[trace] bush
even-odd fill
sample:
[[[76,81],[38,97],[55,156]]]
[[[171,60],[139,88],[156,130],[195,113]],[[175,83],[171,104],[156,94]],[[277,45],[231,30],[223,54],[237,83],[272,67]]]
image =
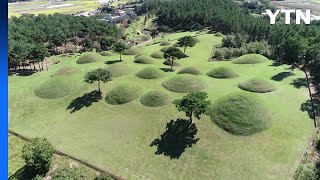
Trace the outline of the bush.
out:
[[[229,48],[225,48],[224,51],[225,51],[224,55],[225,59],[231,59],[233,56],[233,49]]]
[[[145,68],[137,73],[136,76],[143,79],[156,79],[161,78],[165,76],[165,73],[159,69],[154,67],[148,67],[146,68]]]
[[[246,44],[246,48],[248,53],[252,53],[259,54],[269,57],[270,57],[271,53],[270,55],[270,49],[267,43],[263,41],[261,42],[253,42]]]
[[[214,58],[218,60],[223,60],[225,58],[225,54],[224,50],[220,49],[216,49],[215,51]]]
[[[49,169],[50,165],[51,164],[54,151],[54,149],[49,141],[45,138],[34,138],[28,143],[23,146],[22,153],[22,157],[25,161],[27,169],[28,168],[33,172],[40,175],[44,175]]]
[[[195,67],[189,67],[182,69],[176,74],[188,74],[197,75],[201,75],[202,73]]]
[[[245,82],[239,83],[238,86],[240,89],[251,92],[264,93],[271,92],[276,90],[276,87],[268,81],[266,80],[254,78]]]
[[[93,179],[95,180],[114,180],[116,179],[111,176],[107,174],[102,174],[98,175],[98,176]]]
[[[219,32],[214,35],[217,37],[223,37],[223,34]]]
[[[74,180],[87,179],[84,176],[85,174],[77,168],[73,167],[75,168],[66,168],[61,170],[57,172],[52,176],[52,180]]]
[[[216,78],[222,78],[226,79],[238,77],[239,75],[231,69],[226,67],[219,67],[214,69],[213,69],[207,73],[208,76]]]
[[[141,55],[137,57],[134,61],[135,63],[144,64],[150,64],[154,63],[153,59],[149,56],[145,55]]]
[[[232,63],[237,64],[253,64],[260,63],[264,62],[268,60],[265,56],[258,54],[248,54],[241,56],[233,60],[232,59]]]
[[[139,88],[135,86],[131,85],[120,85],[114,88],[107,94],[105,99],[108,104],[115,105],[119,105],[131,102],[139,97]]]
[[[298,180],[317,180],[316,175],[313,165],[309,164],[301,164],[298,168],[296,173],[296,177],[293,179]]]
[[[164,53],[161,51],[156,51],[152,53],[151,56],[152,57],[158,59],[163,59],[164,57]]]
[[[153,91],[149,92],[142,97],[141,96],[140,102],[144,105],[150,107],[156,107],[163,106],[169,103],[170,101],[169,96],[165,93],[161,91]]]
[[[167,90],[179,93],[189,93],[200,90],[205,89],[207,86],[204,80],[196,76],[195,76],[188,74],[180,74],[182,75],[178,75],[162,83],[162,84]]]
[[[91,63],[99,61],[100,58],[98,54],[96,53],[87,53],[85,54],[79,58],[76,62],[79,64]]]
[[[213,121],[221,128],[230,133],[234,135],[239,135],[246,136],[254,134],[263,131],[271,126],[272,116],[268,108],[263,104],[261,99],[256,95],[247,93],[234,93],[221,98],[216,101],[210,109],[208,113]]]
[[[237,48],[233,49],[233,55],[231,56],[235,57],[238,57],[244,55],[248,53],[246,49],[244,48]]]

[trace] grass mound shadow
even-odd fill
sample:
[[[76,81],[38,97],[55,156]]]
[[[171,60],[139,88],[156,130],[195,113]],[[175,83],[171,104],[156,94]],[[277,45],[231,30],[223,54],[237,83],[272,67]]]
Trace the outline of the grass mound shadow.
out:
[[[102,95],[100,91],[94,90],[94,91],[83,94],[82,96],[72,100],[68,107],[65,109],[70,110],[70,113],[73,113],[85,107],[89,107],[90,106],[95,102],[97,102],[101,100],[102,99]]]
[[[174,72],[174,70],[170,68],[158,68],[161,70],[165,72]]]
[[[289,77],[290,76],[296,75],[294,73],[290,72],[281,72],[271,77],[271,80],[277,81],[281,81]]]
[[[196,134],[197,134],[198,130],[196,126],[192,121],[183,119],[177,119],[176,121],[172,120],[168,123],[167,122],[166,131],[159,137],[161,138],[154,139],[150,145],[151,146],[157,146],[157,151],[154,153],[158,155],[162,154],[166,156],[168,156],[172,159],[179,159],[179,158],[185,150],[187,148],[189,148],[196,144],[199,139],[200,138],[195,138]]]
[[[123,61],[119,60],[111,60],[109,61],[105,61],[105,64],[109,65],[119,63]]]

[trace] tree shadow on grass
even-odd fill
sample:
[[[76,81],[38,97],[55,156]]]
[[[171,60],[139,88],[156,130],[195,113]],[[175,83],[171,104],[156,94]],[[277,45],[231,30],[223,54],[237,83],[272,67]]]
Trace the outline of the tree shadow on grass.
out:
[[[112,60],[111,61],[107,61],[104,63],[109,65],[122,62],[121,60]]]
[[[308,112],[309,117],[312,119],[313,119],[313,114],[314,116],[311,103],[311,100],[310,99],[305,102],[301,104],[300,110],[304,112]],[[316,117],[319,116],[320,110],[320,100],[318,99],[313,99],[313,101],[316,113]]]
[[[91,106],[94,102],[97,102],[101,100],[102,99],[102,95],[100,91],[94,90],[94,91],[87,93],[86,93],[82,96],[72,100],[72,101],[66,109],[71,111],[70,112],[70,113],[74,113],[74,112],[79,110],[83,108],[83,107],[87,107]]]
[[[198,131],[196,125],[189,120],[182,119],[178,119],[175,121],[171,120],[168,124],[167,122],[166,130],[158,139],[154,139],[150,146],[157,146],[157,151],[154,153],[159,155],[161,154],[165,154],[163,155],[168,156],[172,159],[178,159],[185,150],[185,149],[193,146],[199,139],[195,137]]]
[[[283,65],[283,63],[275,61],[272,63],[274,64],[268,65],[271,66],[277,67]]]
[[[7,179],[9,180],[30,180],[37,176],[37,173],[36,173],[26,166],[23,166],[23,167],[19,169],[13,174]]]
[[[305,87],[307,88],[308,86],[307,82],[305,78],[296,78],[298,79],[294,79],[290,84],[294,86],[294,87],[300,89],[298,88]]]
[[[174,72],[174,70],[170,68],[158,68],[161,70],[165,72]]]
[[[13,75],[14,74],[18,76],[29,76],[39,71],[31,69],[24,69],[26,70],[20,69],[19,69],[15,71],[14,70],[10,70],[9,73],[9,75]]]
[[[290,72],[281,72],[271,77],[271,80],[278,81],[280,81],[284,80],[284,79],[289,77],[290,76],[296,75],[295,74],[289,71]]]

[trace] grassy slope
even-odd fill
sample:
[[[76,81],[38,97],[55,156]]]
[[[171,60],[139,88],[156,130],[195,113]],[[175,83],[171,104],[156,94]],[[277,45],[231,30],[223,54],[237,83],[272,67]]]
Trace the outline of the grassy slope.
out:
[[[87,85],[81,91],[60,99],[48,100],[37,98],[33,92],[36,86],[47,79],[56,71],[65,66],[76,66],[83,71],[67,78],[74,81],[81,81],[86,72],[96,68],[108,66],[103,61],[95,63],[79,65],[75,63],[75,59],[66,57],[61,59],[60,63],[51,67],[48,72],[37,73],[29,77],[9,77],[9,128],[28,136],[45,136],[53,143],[55,147],[128,179],[209,179],[213,178],[220,179],[288,179],[293,174],[304,149],[307,145],[307,140],[312,130],[312,122],[308,117],[307,113],[300,111],[300,106],[308,97],[306,88],[297,89],[290,85],[293,79],[304,76],[300,71],[293,71],[296,75],[279,82],[273,82],[279,87],[277,91],[265,94],[257,94],[264,99],[275,116],[275,120],[271,128],[263,132],[247,137],[241,137],[230,135],[215,125],[208,116],[202,116],[201,120],[195,122],[199,130],[197,135],[200,139],[195,146],[187,149],[178,160],[161,155],[155,155],[156,147],[150,147],[149,144],[163,133],[167,122],[178,117],[184,117],[184,113],[178,113],[172,104],[157,108],[146,107],[139,103],[139,99],[125,105],[113,106],[101,101],[72,114],[66,109],[72,100],[85,93],[96,89],[97,84]],[[273,67],[271,62],[252,65],[239,65],[228,62],[208,62],[212,45],[220,43],[222,39],[209,35],[198,36],[201,42],[193,48],[189,48],[186,52],[190,57],[181,61],[182,66],[174,67],[175,72],[168,74],[165,78],[153,80],[146,80],[135,77],[135,73],[146,67],[167,67],[162,64],[162,60],[156,60],[155,64],[150,65],[138,64],[133,63],[134,56],[123,56],[123,63],[133,68],[133,72],[128,75],[115,78],[112,82],[102,85],[103,96],[114,87],[120,84],[127,83],[137,84],[142,88],[143,94],[151,90],[158,89],[163,90],[161,83],[175,75],[180,69],[190,66],[194,66],[201,70],[208,85],[207,91],[210,99],[214,100],[229,93],[242,91],[237,87],[238,83],[253,77],[259,77],[269,79],[280,72],[287,71],[287,66]],[[225,80],[206,77],[205,73],[215,67],[220,66],[230,67],[240,74],[239,78]],[[145,47],[145,53],[149,54],[161,48],[158,44]],[[190,33],[181,33],[165,37],[169,39],[174,39]],[[167,91],[173,100],[184,95]],[[117,55],[109,57],[105,57],[105,61],[118,59]]]
[[[41,7],[41,6],[46,4],[49,2],[46,0],[38,0],[40,1],[23,2],[19,3],[9,4],[8,9],[8,17],[15,16],[19,16],[24,13],[39,14],[48,14],[61,13],[70,14],[78,12],[94,10],[95,9],[100,5],[96,2],[96,0],[71,0],[65,1],[59,4],[55,4],[53,5],[70,4],[74,4],[71,6],[59,7],[55,8],[51,8]]]

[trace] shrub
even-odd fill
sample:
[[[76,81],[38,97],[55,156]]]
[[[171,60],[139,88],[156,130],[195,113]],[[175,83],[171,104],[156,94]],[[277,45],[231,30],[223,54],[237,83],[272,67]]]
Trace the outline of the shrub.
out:
[[[293,179],[298,180],[316,180],[317,178],[316,179],[316,174],[314,168],[314,166],[310,164],[301,164],[298,168],[296,173],[296,177]]]
[[[202,73],[195,67],[188,67],[183,69],[182,69],[177,73],[180,74],[188,74],[197,75],[201,75]]]
[[[239,75],[231,69],[226,67],[219,67],[214,69],[213,69],[207,73],[208,76],[216,78],[225,78],[225,79],[238,77]]]
[[[225,48],[224,51],[225,51],[224,55],[225,59],[229,59],[233,57],[233,49],[229,48]]]
[[[158,59],[163,59],[164,57],[164,53],[161,51],[156,51],[152,53],[151,56],[152,57]]]
[[[139,97],[139,88],[135,86],[131,85],[120,85],[114,88],[107,94],[105,99],[108,104],[115,105],[119,105],[131,102]]]
[[[99,61],[100,58],[98,54],[96,53],[87,53],[85,54],[79,58],[76,62],[79,64],[82,64],[91,63]]]
[[[169,96],[165,93],[161,91],[151,91],[141,97],[140,102],[144,105],[150,107],[156,107],[163,106],[169,103],[170,101],[170,100]]]
[[[167,90],[179,93],[188,93],[200,90],[205,89],[207,86],[204,80],[195,76],[188,74],[180,74],[182,75],[178,75],[162,83],[162,84]]]
[[[235,57],[238,57],[244,55],[248,53],[246,49],[244,48],[237,48],[233,49],[233,55],[231,56]]]
[[[232,60],[232,63],[237,64],[253,64],[260,63],[264,62],[268,60],[266,57],[259,54],[247,54],[242,56],[241,56]]]
[[[144,64],[150,64],[154,63],[154,62],[152,58],[146,55],[141,55],[137,57],[134,61],[135,63]]]
[[[263,93],[275,91],[276,89],[276,87],[268,81],[266,80],[255,78],[254,78],[245,82],[239,83],[238,86],[240,89],[251,92]]]
[[[223,37],[223,34],[219,32],[214,35],[217,37]]]
[[[33,172],[37,174],[42,175],[46,173],[49,169],[50,165],[51,164],[54,151],[54,149],[51,144],[47,139],[43,138],[34,138],[28,143],[23,146],[22,153],[22,157],[25,161],[26,162],[26,166]]]
[[[225,58],[225,54],[224,50],[220,49],[216,49],[215,51],[214,58],[218,60],[223,60]]]
[[[111,176],[107,174],[102,174],[98,175],[98,176],[93,179],[95,180],[114,180],[116,179]]]
[[[270,55],[270,49],[267,43],[263,41],[261,42],[253,42],[246,44],[246,48],[248,53],[252,53],[259,54],[269,57]]]
[[[262,99],[260,99],[257,95],[245,93],[234,93],[221,98],[216,101],[210,109],[208,113],[213,121],[221,128],[234,135],[239,135],[246,136],[254,134],[263,131],[271,126],[271,121],[272,117],[270,112],[266,106],[262,103]]]
[[[143,79],[156,79],[161,78],[165,76],[164,72],[157,68],[152,67],[148,67],[146,68],[145,68],[137,73],[136,76]]]

